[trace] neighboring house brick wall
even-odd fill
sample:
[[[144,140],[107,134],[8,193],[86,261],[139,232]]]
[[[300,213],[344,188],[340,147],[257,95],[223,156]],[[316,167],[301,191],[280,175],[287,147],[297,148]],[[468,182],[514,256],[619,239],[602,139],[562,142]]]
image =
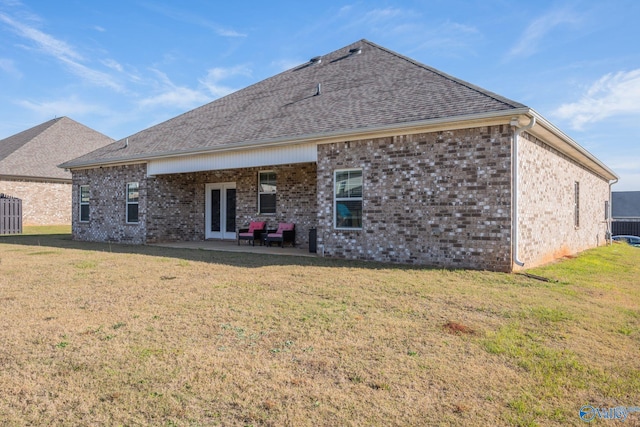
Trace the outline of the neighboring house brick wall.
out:
[[[318,240],[326,255],[356,259],[423,264],[435,266],[469,268],[508,271],[511,266],[510,250],[511,162],[510,152],[512,132],[506,125],[471,129],[383,138],[321,145],[318,149]],[[363,229],[359,231],[334,230],[333,223],[334,171],[341,169],[363,167]]]
[[[524,268],[529,268],[606,243],[605,202],[609,200],[609,190],[608,181],[589,171],[542,141],[526,133],[520,138],[518,151],[519,165],[519,259],[525,263]],[[575,228],[574,199],[574,184],[579,181],[579,227]]]
[[[146,206],[147,187],[146,182],[146,164],[136,164],[113,167],[105,167],[73,171],[73,178],[72,212],[73,220],[72,234],[74,239],[89,241],[104,241],[139,244],[145,243],[147,211]],[[131,182],[138,182],[140,198],[139,205],[139,222],[135,224],[126,224],[126,185]],[[90,218],[88,222],[79,222],[79,189],[80,185],[90,185]],[[157,213],[162,216],[162,211]]]
[[[23,226],[40,225],[67,225],[71,224],[71,184],[67,183],[26,180],[0,180],[0,192],[22,200],[23,220]]]

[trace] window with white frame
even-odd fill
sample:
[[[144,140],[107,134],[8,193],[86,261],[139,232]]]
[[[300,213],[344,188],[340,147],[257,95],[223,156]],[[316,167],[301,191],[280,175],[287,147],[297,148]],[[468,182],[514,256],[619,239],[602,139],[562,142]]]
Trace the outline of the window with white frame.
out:
[[[139,183],[137,182],[127,183],[126,200],[126,223],[138,223],[139,219]]]
[[[90,199],[89,192],[89,185],[79,185],[79,220],[82,222],[88,222],[90,218],[90,208],[89,203]]]
[[[273,171],[263,171],[258,173],[258,212],[261,214],[272,214],[276,213],[276,194],[277,190],[276,179],[276,173]]]
[[[350,170],[339,170],[335,171],[334,180],[334,227],[340,229],[362,229],[363,189],[363,178],[361,169],[352,169]]]

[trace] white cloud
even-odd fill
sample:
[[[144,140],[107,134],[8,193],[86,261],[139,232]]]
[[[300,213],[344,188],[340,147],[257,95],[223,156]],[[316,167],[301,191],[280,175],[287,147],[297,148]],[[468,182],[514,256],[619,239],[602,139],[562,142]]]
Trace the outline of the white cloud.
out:
[[[220,84],[220,82],[235,76],[242,76],[251,77],[251,71],[247,66],[241,65],[231,67],[217,67],[208,70],[207,76],[199,81],[203,86],[207,88],[214,97],[222,97],[236,90],[234,88]]]
[[[138,106],[144,109],[163,107],[171,107],[188,110],[211,100],[200,91],[195,90],[185,87],[175,85],[165,73],[154,69],[153,71],[159,78],[159,87],[158,94],[150,97],[145,98],[138,102]]]
[[[284,59],[280,59],[282,60],[272,61],[270,65],[276,69],[280,72],[288,70],[300,65],[308,61],[309,60]]]
[[[379,22],[386,21],[393,18],[397,17],[403,14],[402,10],[398,8],[393,8],[389,7],[384,9],[374,9],[368,12],[364,16],[364,21],[374,24]]]
[[[153,96],[145,98],[138,102],[139,107],[146,109],[161,107],[174,107],[185,110],[191,109],[209,102],[213,99],[224,96],[236,90],[235,88],[221,84],[222,81],[238,76],[251,76],[251,71],[247,66],[241,65],[231,67],[216,67],[208,70],[207,75],[198,81],[201,86],[199,90],[193,89],[187,87],[174,84],[166,74],[156,69],[151,70],[156,74],[157,79],[154,83],[157,87],[157,94]]]
[[[529,24],[520,38],[508,53],[508,57],[529,57],[537,51],[542,40],[550,34],[555,28],[563,26],[567,24],[575,24],[581,21],[581,17],[574,11],[569,9],[557,9],[549,12],[535,19]]]
[[[17,78],[21,78],[22,74],[16,67],[13,60],[2,58],[0,58],[0,70],[1,70],[10,75]]]
[[[76,62],[62,58],[59,59],[76,75],[81,77],[86,81],[97,86],[108,87],[120,92],[124,92],[124,88],[109,74],[96,70],[90,68],[77,62]]]
[[[99,32],[106,32],[106,29],[100,26],[96,25],[92,28],[95,28],[93,29]]]
[[[418,33],[422,34],[419,40],[425,40],[410,50],[413,52],[423,50],[437,51],[446,55],[455,55],[462,51],[468,51],[470,46],[482,36],[477,28],[447,20],[436,27],[420,31],[416,28],[407,28],[407,33]]]
[[[75,49],[63,41],[59,40],[54,37],[35,28],[17,21],[5,14],[0,13],[0,20],[10,26],[20,36],[34,43],[38,50],[45,54],[53,57],[59,61],[69,69],[73,74],[94,85],[111,88],[117,91],[123,91],[121,85],[117,83],[113,77],[108,74],[88,67],[80,62],[85,59]]]
[[[633,114],[640,114],[640,68],[627,72],[609,73],[591,85],[581,99],[576,102],[561,105],[553,114],[562,119],[569,120],[574,129],[580,130],[588,123],[602,120],[613,116]]]
[[[247,34],[243,33],[241,33],[232,29],[228,29],[214,26],[214,29],[217,34],[224,37],[247,37]]]
[[[187,110],[194,108],[210,100],[200,92],[189,88],[183,87],[175,86],[168,89],[164,92],[155,96],[143,99],[137,104],[142,108],[171,107]]]
[[[388,7],[389,8],[377,9],[373,9],[363,14],[359,13],[353,15],[354,19],[348,22],[348,24],[344,27],[348,29],[359,28],[364,28],[380,32],[381,31],[387,32],[393,30],[394,27],[404,24],[406,20],[414,15],[409,11],[398,8]],[[338,14],[342,18],[349,19],[351,15],[346,14],[344,9]]]
[[[42,102],[36,102],[25,100],[17,100],[16,104],[36,113],[41,117],[56,117],[66,116],[77,117],[89,114],[106,114],[104,107],[97,104],[83,102],[77,96],[73,95],[64,99]]]
[[[345,5],[340,8],[337,15],[341,17],[345,16],[351,13],[351,12],[354,8],[354,6],[352,5]]]
[[[123,68],[121,64],[116,61],[112,59],[105,59],[101,61],[104,65],[110,68],[119,72],[123,72]]]
[[[82,60],[82,56],[78,53],[70,46],[63,41],[58,40],[51,36],[37,29],[14,20],[10,17],[0,12],[0,21],[4,22],[14,29],[19,35],[34,42],[42,51],[52,56],[59,58],[78,60]]]
[[[218,35],[224,37],[236,38],[239,37],[246,37],[247,35],[230,28],[224,27],[206,19],[201,16],[196,15],[184,10],[177,9],[166,6],[154,4],[144,4],[143,6],[155,12],[159,13],[172,19],[207,28],[213,31]]]

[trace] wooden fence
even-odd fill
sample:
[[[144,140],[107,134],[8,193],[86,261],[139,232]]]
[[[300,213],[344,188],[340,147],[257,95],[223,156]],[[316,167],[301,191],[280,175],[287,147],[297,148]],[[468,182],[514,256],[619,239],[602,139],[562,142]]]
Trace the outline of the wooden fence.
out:
[[[5,234],[22,234],[22,200],[1,194],[0,195],[0,235]]]

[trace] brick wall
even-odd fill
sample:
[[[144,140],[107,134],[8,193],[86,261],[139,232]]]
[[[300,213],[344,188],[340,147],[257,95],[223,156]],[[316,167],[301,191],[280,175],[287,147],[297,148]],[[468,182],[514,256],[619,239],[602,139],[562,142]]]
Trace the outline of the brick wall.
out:
[[[511,130],[505,125],[472,129],[392,137],[321,145],[318,149],[318,232],[320,249],[324,248],[325,255],[359,259],[505,271],[510,269],[510,208],[511,204],[510,181],[510,154]],[[333,175],[335,170],[363,167],[363,229],[354,231],[336,230],[333,226]]]
[[[335,143],[318,146],[318,163],[166,175],[147,178],[145,165],[136,165],[75,171],[73,175],[73,234],[76,239],[135,243],[204,240],[205,220],[205,184],[210,183],[235,182],[237,199],[236,226],[241,229],[252,220],[265,220],[271,228],[279,222],[296,222],[296,243],[307,246],[309,228],[318,227],[318,247],[326,256],[449,267],[509,271],[513,268],[511,249],[511,153],[512,130],[508,125],[469,129]],[[531,267],[605,242],[604,203],[608,198],[608,183],[542,142],[525,134],[519,145],[520,174],[519,233],[521,259]],[[363,175],[363,226],[361,230],[336,230],[333,225],[334,171],[362,167]],[[257,205],[258,171],[274,170],[277,175],[277,214],[259,216]],[[140,224],[125,224],[125,196],[126,182],[140,182]],[[91,183],[91,221],[78,223],[78,187],[85,183]],[[580,182],[580,227],[574,227],[574,181]]]
[[[23,217],[23,226],[38,225],[70,225],[72,220],[71,215],[71,183],[58,183],[24,180],[0,180],[0,192],[14,197],[22,199]]]
[[[525,263],[525,268],[546,263],[560,257],[576,253],[605,243],[606,234],[605,211],[605,203],[609,198],[609,189],[607,181],[591,172],[543,142],[525,133],[519,142],[519,169],[520,173],[519,188],[519,259]],[[574,227],[574,183],[579,181],[579,227]]]
[[[163,175],[146,178],[146,165],[134,165],[73,171],[73,237],[78,240],[144,243],[204,240],[205,220],[205,185],[209,183],[235,182],[237,202],[236,223],[238,228],[247,226],[251,220],[265,220],[269,227],[276,228],[279,221],[296,223],[296,243],[303,246],[308,245],[308,229],[316,224],[316,164],[297,164],[265,168],[249,168],[232,170]],[[257,173],[262,170],[274,170],[277,175],[276,215],[257,215]],[[125,207],[126,183],[136,181],[140,184],[139,224],[126,224]],[[90,222],[79,222],[79,208],[78,197],[79,185],[90,184]]]
[[[89,241],[105,241],[140,244],[145,242],[147,213],[146,204],[147,187],[146,182],[146,165],[141,164],[99,168],[73,171],[72,211],[73,221],[72,234],[74,239]],[[138,182],[140,198],[139,205],[139,222],[135,224],[126,224],[126,185],[130,182]],[[79,185],[89,185],[90,199],[90,218],[88,222],[79,222]]]

